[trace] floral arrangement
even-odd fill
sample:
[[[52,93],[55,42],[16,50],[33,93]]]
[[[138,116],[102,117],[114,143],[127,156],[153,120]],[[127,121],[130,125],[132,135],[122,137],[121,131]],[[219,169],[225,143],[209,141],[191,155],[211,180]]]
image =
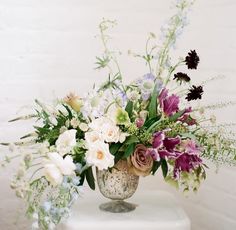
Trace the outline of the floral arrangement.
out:
[[[140,55],[130,51],[129,54],[144,60],[148,68],[147,74],[128,85],[123,84],[121,71],[114,51],[108,49],[109,36],[107,32],[110,27],[114,26],[115,22],[108,20],[103,20],[99,26],[101,39],[104,46],[104,54],[97,58],[96,64],[98,69],[108,68],[109,79],[99,87],[94,87],[84,98],[71,93],[60,101],[54,107],[46,105],[36,100],[37,107],[35,113],[17,118],[11,121],[31,119],[36,119],[37,123],[34,127],[35,131],[22,137],[20,142],[2,144],[8,146],[14,156],[7,155],[4,164],[17,156],[23,157],[11,185],[17,196],[27,200],[27,214],[34,219],[33,228],[52,229],[64,218],[69,215],[71,205],[78,197],[86,180],[91,189],[95,189],[95,182],[92,167],[97,167],[99,171],[111,168],[121,159],[127,160],[130,173],[140,176],[154,175],[158,170],[162,170],[165,181],[185,191],[197,190],[201,181],[206,178],[206,159],[221,163],[235,164],[236,156],[235,140],[228,137],[229,133],[219,132],[214,116],[205,117],[204,110],[224,106],[231,103],[198,107],[190,104],[194,101],[199,100],[203,97],[204,91],[203,85],[195,85],[194,80],[187,73],[177,71],[180,66],[193,71],[197,69],[200,59],[196,51],[192,49],[184,58],[180,58],[177,63],[171,63],[169,52],[186,23],[185,22],[186,14],[193,1],[180,0],[175,4],[177,11],[163,31],[162,46],[155,44],[156,36],[152,33],[148,36],[145,53]],[[210,121],[212,125],[205,125]]]

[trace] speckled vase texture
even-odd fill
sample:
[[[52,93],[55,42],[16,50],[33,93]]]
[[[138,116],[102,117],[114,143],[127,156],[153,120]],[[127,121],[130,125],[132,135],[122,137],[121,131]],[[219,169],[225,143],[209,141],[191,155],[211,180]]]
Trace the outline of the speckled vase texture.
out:
[[[131,174],[128,170],[127,161],[125,160],[120,160],[112,169],[108,170],[102,170],[102,171],[97,169],[96,173],[98,186],[103,196],[110,199],[119,201],[120,200],[124,200],[130,198],[135,192],[138,186],[139,178],[140,177],[133,174]]]

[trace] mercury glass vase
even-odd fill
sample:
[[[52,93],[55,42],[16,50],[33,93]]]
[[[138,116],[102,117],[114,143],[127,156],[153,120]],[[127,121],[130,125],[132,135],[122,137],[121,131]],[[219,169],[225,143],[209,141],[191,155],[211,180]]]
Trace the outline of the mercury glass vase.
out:
[[[99,189],[103,196],[112,200],[112,201],[102,204],[98,207],[102,210],[114,213],[120,213],[129,212],[135,209],[136,205],[123,200],[130,198],[135,192],[138,186],[139,176],[134,175],[128,172],[127,160],[120,160],[112,169],[108,170],[96,170],[97,181]]]

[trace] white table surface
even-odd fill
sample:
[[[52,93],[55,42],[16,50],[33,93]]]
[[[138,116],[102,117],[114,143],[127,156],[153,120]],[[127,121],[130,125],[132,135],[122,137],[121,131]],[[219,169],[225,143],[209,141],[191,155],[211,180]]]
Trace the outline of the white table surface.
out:
[[[109,201],[108,199],[104,198],[99,194],[95,192],[94,194],[85,195],[77,201],[73,208],[71,217],[66,221],[60,225],[59,230],[64,230],[134,230],[190,230],[190,220],[184,211],[172,195],[163,191],[154,191],[150,192],[137,193],[127,201],[139,205],[134,211],[127,213],[121,213],[115,214],[98,210],[99,204]]]

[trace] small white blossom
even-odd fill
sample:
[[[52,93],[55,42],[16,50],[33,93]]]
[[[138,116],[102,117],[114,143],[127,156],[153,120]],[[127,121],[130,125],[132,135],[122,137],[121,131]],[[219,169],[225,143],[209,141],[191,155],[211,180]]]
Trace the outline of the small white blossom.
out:
[[[86,132],[88,129],[89,128],[87,124],[82,122],[82,123],[79,124],[79,128],[83,131]]]
[[[129,90],[127,93],[127,97],[129,100],[134,102],[140,99],[141,97],[141,96],[138,91],[134,90]]]
[[[80,123],[78,119],[74,118],[72,118],[70,122],[71,126],[75,129],[79,126]]]

